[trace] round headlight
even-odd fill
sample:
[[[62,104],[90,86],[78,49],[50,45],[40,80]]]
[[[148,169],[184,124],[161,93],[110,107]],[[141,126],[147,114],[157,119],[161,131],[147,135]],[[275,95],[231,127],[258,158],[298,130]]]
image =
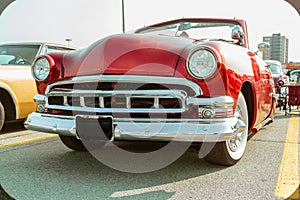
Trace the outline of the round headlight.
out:
[[[32,67],[32,74],[35,80],[36,79],[38,81],[43,81],[48,77],[50,73],[50,69],[51,67],[49,62],[46,58],[42,57],[36,60]]]
[[[206,78],[210,76],[214,73],[217,68],[217,61],[214,55],[211,51],[205,49],[201,49],[196,51],[189,57],[187,65],[188,70],[191,75],[196,78]]]

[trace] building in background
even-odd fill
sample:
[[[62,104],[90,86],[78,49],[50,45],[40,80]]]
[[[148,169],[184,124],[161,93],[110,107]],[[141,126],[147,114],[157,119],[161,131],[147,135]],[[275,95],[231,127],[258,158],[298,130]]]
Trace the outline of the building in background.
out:
[[[295,70],[296,70],[300,69],[300,62],[290,62],[288,63],[284,63],[285,68],[290,71]]]
[[[288,63],[288,57],[289,39],[284,36],[283,36],[279,33],[277,34],[272,34],[272,36],[264,36],[263,38],[263,42],[266,42],[270,44],[270,48],[267,50],[263,52],[263,59],[266,60],[276,60],[282,63]]]

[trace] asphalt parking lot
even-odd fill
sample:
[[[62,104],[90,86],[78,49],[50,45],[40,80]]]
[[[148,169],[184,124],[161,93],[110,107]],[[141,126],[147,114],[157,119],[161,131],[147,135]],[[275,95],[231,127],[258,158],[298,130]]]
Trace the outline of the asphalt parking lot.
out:
[[[0,178],[2,187],[12,197],[16,199],[134,199],[288,199],[299,199],[299,193],[295,192],[299,185],[299,115],[292,115],[286,116],[280,110],[276,114],[276,121],[263,129],[249,140],[246,152],[242,160],[232,167],[227,167],[212,165],[198,158],[198,149],[194,146],[190,147],[178,160],[166,167],[153,172],[136,174],[123,172],[113,169],[102,163],[90,154],[85,152],[73,152],[62,145],[57,136],[20,129],[16,131],[10,130],[0,136],[0,161],[1,173]],[[139,152],[150,151],[158,147],[152,143],[144,143],[140,144],[128,142],[120,144],[123,149],[132,150]],[[108,151],[113,147],[108,145],[104,148]]]

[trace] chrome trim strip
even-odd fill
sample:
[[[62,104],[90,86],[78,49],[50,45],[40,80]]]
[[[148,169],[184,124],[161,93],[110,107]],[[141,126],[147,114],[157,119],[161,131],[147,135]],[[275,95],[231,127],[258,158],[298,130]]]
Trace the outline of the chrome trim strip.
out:
[[[84,97],[82,96],[80,96],[80,106],[82,107],[86,107],[85,104]],[[67,105],[67,104],[66,103],[66,105]]]
[[[64,106],[68,105],[67,96],[63,96],[63,105],[66,105]]]
[[[110,91],[104,90],[79,90],[75,89],[73,90],[69,89],[71,90],[67,90],[61,91],[57,90],[51,91],[52,92],[46,94],[47,97],[52,96],[71,96],[90,97],[101,96],[105,97],[106,96],[119,95],[123,95],[133,97],[154,98],[158,96],[161,98],[171,98],[175,97],[186,98],[187,94],[184,91],[180,90],[154,90],[156,91],[150,90],[108,90]]]
[[[224,123],[228,121],[232,120],[232,118],[218,118],[211,120],[213,119],[203,119],[197,118],[193,119],[187,118],[176,119],[168,118],[116,118],[114,115],[114,121],[121,122],[128,122],[133,123],[137,122],[146,123],[184,123],[204,124],[205,124]]]
[[[44,95],[38,94],[34,96],[34,102],[38,104],[45,104],[46,98],[46,96]]]
[[[88,112],[105,113],[149,113],[171,113],[169,112],[176,113],[181,113],[185,111],[183,108],[171,109],[166,109],[160,108],[162,109],[156,108],[129,108],[131,109],[123,108],[105,108],[85,107],[78,107],[66,105],[65,106],[53,105],[47,105],[47,109],[59,110],[70,111]]]
[[[131,97],[126,97],[126,108],[129,109],[131,108]]]
[[[100,108],[104,108],[105,107],[104,102],[104,97],[101,97],[100,95],[99,100],[99,104]]]
[[[232,97],[228,96],[218,96],[220,97],[204,98],[198,98],[188,97],[187,100],[187,105],[191,105],[206,106],[206,105],[211,106],[229,107],[232,107],[234,105],[234,101]]]
[[[189,87],[195,92],[195,96],[201,95],[202,91],[200,87],[195,83],[184,78],[170,77],[153,76],[121,75],[94,75],[90,76],[85,76],[75,77],[70,80],[57,82],[52,84],[47,87],[46,92],[47,94],[51,89],[53,87],[59,85],[69,84],[76,83],[97,82],[111,82],[126,83],[130,82],[131,83],[139,83],[143,84],[150,83],[155,83],[165,85],[165,84],[176,85],[181,85]]]

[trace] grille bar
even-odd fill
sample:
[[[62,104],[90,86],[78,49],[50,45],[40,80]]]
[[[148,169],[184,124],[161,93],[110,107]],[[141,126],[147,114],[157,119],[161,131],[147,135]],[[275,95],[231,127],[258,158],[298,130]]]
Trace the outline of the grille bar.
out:
[[[162,113],[170,113],[168,112],[177,113],[181,113],[185,111],[185,110],[181,108],[170,109],[158,108],[160,109],[150,108],[147,109],[143,108],[133,108],[129,109],[125,108],[102,108],[84,107],[68,106],[52,105],[48,105],[47,108],[53,110],[75,111],[81,112],[98,113],[100,114],[103,113],[107,114],[108,113],[140,113],[144,114],[155,113],[159,114]]]
[[[186,102],[187,95],[184,91],[178,90],[167,90],[151,91],[147,90],[125,91],[124,90],[120,91],[115,90],[113,91],[99,91],[77,90],[65,90],[55,89],[46,95],[48,100],[46,106],[49,109],[55,109],[73,111],[87,111],[98,112],[102,113],[109,112],[119,112],[123,113],[127,112],[138,113],[146,113],[153,112],[154,108],[156,111],[154,112],[165,112],[171,109],[173,113],[182,112],[186,110],[185,102]],[[94,109],[86,109],[90,107]]]
[[[145,90],[112,90],[108,91],[94,90],[90,90],[64,89],[56,89],[51,91],[51,92],[46,94],[46,97],[55,96],[82,96],[80,97],[89,96],[103,96],[101,97],[116,95],[134,96],[135,97],[143,96],[143,98],[147,98],[147,97],[151,98],[156,97],[156,96],[161,98],[163,97],[167,98],[172,97],[179,97],[186,98],[187,95],[185,91],[179,90],[157,90],[153,91]]]
[[[185,86],[193,91],[195,96],[198,96],[202,94],[202,91],[200,87],[195,83],[184,78],[172,77],[150,76],[145,76],[125,75],[96,75],[92,76],[85,76],[75,77],[70,80],[57,82],[48,86],[46,92],[47,93],[48,93],[53,89],[51,88],[56,88],[62,85],[66,85],[73,84],[77,85],[89,83],[102,83],[116,83],[120,84],[135,83],[144,85],[145,84],[153,83],[166,86],[169,88],[172,88],[168,86],[176,85],[174,86]]]

